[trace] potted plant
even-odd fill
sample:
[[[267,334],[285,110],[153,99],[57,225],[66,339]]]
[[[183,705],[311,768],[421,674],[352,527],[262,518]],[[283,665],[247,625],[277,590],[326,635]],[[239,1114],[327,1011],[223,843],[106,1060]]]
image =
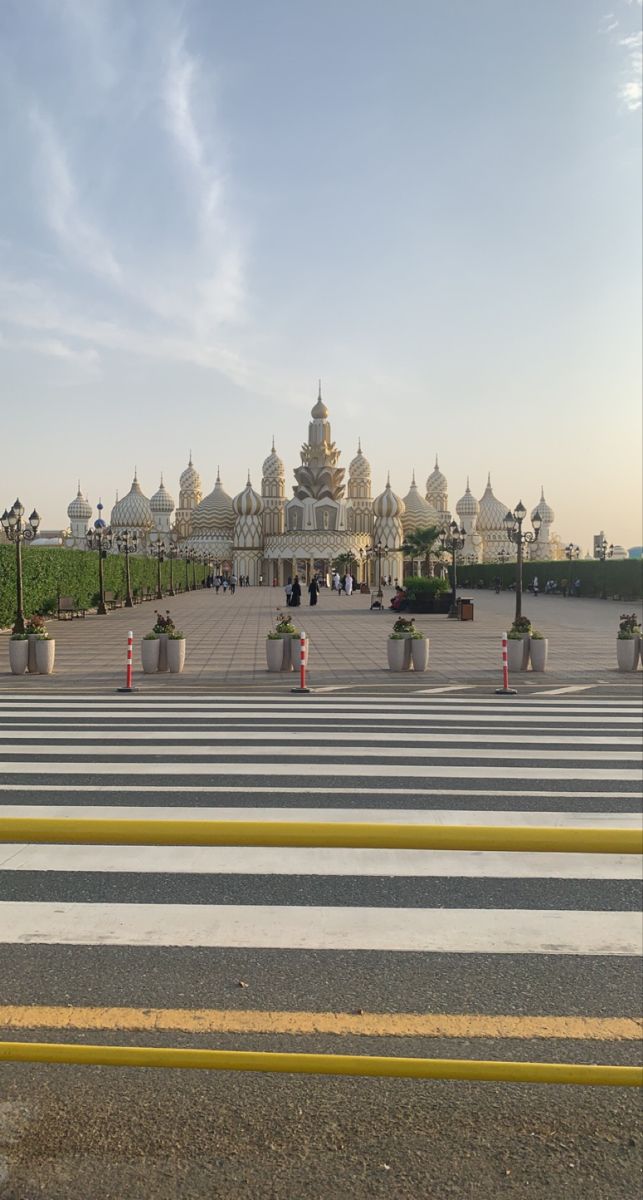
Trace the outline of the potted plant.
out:
[[[641,631],[636,613],[630,614],[621,614],[619,621],[619,628],[617,636],[617,658],[618,670],[622,672],[631,672],[637,669],[640,647]]]
[[[31,673],[38,673],[38,668],[36,662],[36,641],[41,634],[46,633],[46,623],[43,616],[38,615],[33,615],[27,619],[25,629],[28,639],[28,671]]]
[[[184,667],[186,650],[186,642],[185,637],[182,631],[172,628],[167,635],[166,652],[167,650],[167,665],[171,673],[181,673]]]
[[[529,648],[532,672],[545,672],[547,663],[548,651],[548,640],[538,631],[533,628],[530,635]]]
[[[145,635],[141,642],[141,660],[144,673],[155,673],[158,671],[160,643],[159,636],[156,632],[152,631]]]
[[[429,650],[429,640],[421,630],[414,629],[410,641],[411,660],[414,671],[418,671],[425,672],[428,666]]]
[[[266,651],[267,667],[269,672],[279,672],[282,670],[284,655],[284,640],[283,636],[272,630],[268,632],[266,640]]]
[[[12,633],[9,642],[9,661],[12,674],[23,674],[27,671],[29,648],[28,633]]]
[[[284,616],[280,611],[277,616],[274,632],[274,637],[268,636],[266,641],[267,653],[268,656],[268,642],[277,639],[282,640],[282,660],[280,670],[288,672],[293,671],[293,661],[292,650],[293,642],[300,638],[300,632],[294,625],[288,616]],[[273,654],[277,655],[276,650]]]
[[[164,615],[157,610],[155,610],[156,621],[152,631],[159,637],[159,647],[158,672],[168,672],[168,639],[170,634],[175,630],[175,626],[168,609]]]
[[[398,617],[394,623],[393,630],[387,641],[387,656],[389,669],[396,671],[409,671],[411,663],[411,643],[415,630],[414,620]]]
[[[531,624],[530,620],[523,616],[514,621],[508,633],[508,667],[510,672],[527,670],[529,659]]]
[[[35,647],[36,669],[39,674],[53,674],[55,658],[55,640],[50,637],[46,629],[43,630],[35,636]]]

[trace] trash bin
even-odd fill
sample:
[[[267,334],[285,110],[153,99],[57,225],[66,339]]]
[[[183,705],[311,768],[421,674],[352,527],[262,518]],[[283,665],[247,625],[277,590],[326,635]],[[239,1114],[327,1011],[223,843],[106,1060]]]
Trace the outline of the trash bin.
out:
[[[460,621],[474,620],[474,606],[473,601],[469,598],[459,598],[457,604],[457,614]]]

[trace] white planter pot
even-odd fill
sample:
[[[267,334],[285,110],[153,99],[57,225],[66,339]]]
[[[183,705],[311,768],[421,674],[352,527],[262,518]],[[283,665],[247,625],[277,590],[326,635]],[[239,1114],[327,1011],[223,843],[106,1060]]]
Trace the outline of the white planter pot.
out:
[[[622,672],[628,672],[635,671],[637,667],[639,651],[639,638],[623,639],[617,639],[616,643],[617,651],[617,658],[618,670]]]
[[[28,664],[29,645],[26,639],[20,640],[9,640],[9,661],[12,674],[25,674]]]
[[[43,674],[53,674],[55,658],[55,639],[40,639],[39,637],[36,641],[36,665],[38,673]]]
[[[284,639],[280,638],[266,638],[266,654],[267,668],[269,672],[280,672],[282,669],[284,653]]]
[[[293,663],[292,648],[295,643],[295,641],[290,634],[284,634],[281,639],[283,644],[283,653],[281,671],[290,672],[293,670]]]
[[[28,635],[28,671],[31,673],[37,673],[36,656],[36,644],[39,639],[33,634]]]
[[[411,639],[410,645],[411,647],[411,658],[414,671],[425,672],[428,666],[429,654],[429,638],[417,639]]]
[[[526,635],[518,639],[508,639],[507,644],[508,666],[509,672],[523,671],[527,669],[529,657],[530,638]]]
[[[144,673],[155,673],[158,671],[159,655],[159,641],[156,637],[155,639],[143,639],[141,642],[141,660]]]
[[[167,639],[166,646],[166,659],[168,668],[171,673],[181,673],[184,669],[186,650],[186,638],[179,639]]]
[[[168,665],[168,634],[160,634],[158,640],[159,649],[158,668],[157,668],[159,672],[167,672],[169,668]]]
[[[548,639],[538,639],[530,638],[530,656],[532,671],[537,672],[544,673],[546,670],[548,654]]]
[[[396,639],[387,638],[387,653],[389,669],[393,671],[409,671],[411,662],[411,638],[404,638]]]

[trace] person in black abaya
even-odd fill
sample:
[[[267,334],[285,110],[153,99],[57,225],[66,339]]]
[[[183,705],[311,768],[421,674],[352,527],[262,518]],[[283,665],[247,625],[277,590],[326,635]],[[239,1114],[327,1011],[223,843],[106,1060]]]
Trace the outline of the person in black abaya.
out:
[[[300,606],[301,600],[301,587],[298,576],[295,576],[292,586],[291,599],[291,606],[296,607]]]
[[[310,606],[316,606],[319,592],[319,585],[316,576],[313,576],[308,588]]]

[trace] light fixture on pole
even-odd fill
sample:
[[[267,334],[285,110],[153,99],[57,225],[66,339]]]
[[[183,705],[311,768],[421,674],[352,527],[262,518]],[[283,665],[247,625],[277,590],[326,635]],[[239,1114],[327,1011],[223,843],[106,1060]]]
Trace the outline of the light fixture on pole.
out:
[[[158,539],[150,548],[150,553],[156,559],[157,569],[157,586],[156,599],[159,600],[163,598],[162,583],[162,571],[161,573],[162,564],[165,560],[166,550],[166,546],[163,539]]]
[[[108,610],[105,601],[104,572],[104,562],[108,552],[112,548],[113,540],[111,528],[107,527],[105,521],[99,516],[93,527],[86,532],[86,544],[89,551],[97,551],[98,555],[99,579],[99,602],[97,608],[97,615],[107,615]],[[97,507],[100,513],[103,507],[100,502]]]
[[[175,596],[174,581],[173,572],[174,562],[177,558],[179,554],[178,546],[171,540],[167,548],[167,556],[169,564],[169,587],[168,594],[171,598]]]
[[[614,549],[614,544],[608,544],[604,538],[597,548],[596,553],[599,560],[602,564],[602,568],[601,572],[602,582],[601,599],[607,599],[606,576],[606,560],[613,557]]]
[[[374,557],[377,562],[377,588],[376,599],[379,604],[380,612],[383,607],[383,592],[381,582],[381,562],[384,549],[380,541],[379,541],[365,551],[366,556]]]
[[[449,618],[457,618],[457,555],[464,547],[466,536],[466,532],[463,526],[459,527],[455,519],[449,526],[441,531],[439,538],[442,550],[451,554],[452,558],[452,591],[451,602],[448,614]]]
[[[125,529],[117,531],[114,539],[118,553],[124,555],[125,567],[125,586],[126,594],[124,606],[129,608],[133,607],[133,599],[131,585],[131,576],[129,559],[131,554],[135,553],[138,548],[138,534],[136,530]]]
[[[27,521],[23,520],[25,508],[17,498],[12,507],[4,512],[0,520],[4,532],[8,540],[16,544],[16,613],[13,629],[13,633],[25,633],[25,620],[23,606],[23,580],[22,557],[22,543],[31,541],[36,537],[41,519],[35,508]]]
[[[522,610],[523,552],[524,545],[536,542],[539,535],[542,523],[542,519],[537,508],[532,517],[533,532],[529,530],[523,530],[523,523],[527,514],[524,506],[520,500],[513,511],[508,511],[504,519],[504,525],[508,539],[517,546],[517,571],[516,590],[515,623],[522,617]]]

